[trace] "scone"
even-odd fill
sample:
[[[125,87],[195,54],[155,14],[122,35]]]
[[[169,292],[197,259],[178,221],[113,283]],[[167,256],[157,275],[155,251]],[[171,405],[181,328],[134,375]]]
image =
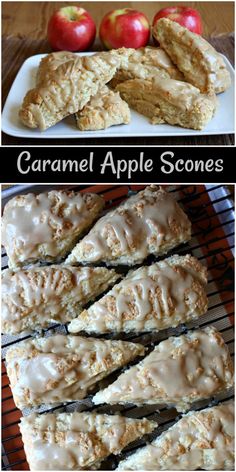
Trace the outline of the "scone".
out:
[[[158,73],[163,75],[163,77],[168,77],[179,80],[184,80],[184,76],[173,63],[170,58],[163,49],[155,47],[142,47],[144,48],[134,49],[133,52],[129,56],[127,63],[123,64],[116,72],[112,80],[110,81],[109,86],[115,88],[118,84],[131,79],[137,78],[148,79]]]
[[[231,84],[230,72],[226,68],[224,60],[220,54],[203,38],[199,35],[191,32],[186,28],[177,23],[166,18],[160,18],[153,28],[153,35],[159,42],[161,46],[171,58],[173,62],[183,74],[186,80],[201,90],[202,94],[214,91],[218,93],[225,91]]]
[[[71,191],[58,191],[54,190],[47,193],[19,195],[11,199],[4,208],[2,220],[2,243],[5,247],[9,260],[9,267],[14,268],[38,261],[51,262],[55,262],[62,259],[71,250],[81,234],[88,228],[98,216],[104,205],[104,201],[99,195],[86,193],[82,194]]]
[[[136,79],[124,82],[116,87],[116,90],[120,92],[121,96],[129,105],[133,109],[149,118],[152,124],[157,124],[166,123],[196,130],[202,130],[212,118],[215,112],[217,103],[215,94],[207,95],[202,94],[199,89],[188,83],[166,78],[157,75],[149,80]]]
[[[106,85],[103,88],[99,89],[98,93],[87,103],[83,109],[75,114],[77,126],[81,131],[98,130],[104,129],[115,125],[128,124],[130,121],[130,111],[127,103],[121,99],[120,94],[111,90]]]
[[[99,462],[103,460],[110,454],[119,454],[123,448],[133,441],[154,430],[158,426],[155,422],[145,419],[136,419],[126,418],[119,415],[111,415],[81,412],[74,412],[72,413],[49,414],[39,415],[33,414],[21,419],[20,427],[27,459],[31,470],[78,470],[89,469],[94,466],[97,468]]]
[[[92,387],[100,380],[107,376],[115,370],[125,365],[137,356],[144,354],[145,349],[142,345],[121,341],[114,341],[91,338],[83,338],[78,336],[64,335],[57,334],[49,337],[37,338],[19,343],[8,350],[6,356],[7,371],[15,403],[18,408],[30,407],[38,405],[72,401],[84,398]]]
[[[212,327],[208,327],[202,330],[196,330],[177,337],[171,337],[161,343],[142,361],[119,376],[115,382],[94,396],[93,401],[96,404],[106,403],[111,404],[121,404],[132,403],[136,405],[149,404],[159,404],[174,405],[178,411],[186,411],[193,402],[210,397],[233,386],[233,364],[227,347],[221,335]]]
[[[195,319],[206,312],[208,305],[206,292],[207,274],[206,270],[197,259],[189,255],[183,256],[176,255],[147,267],[142,267],[129,273],[120,283],[116,285],[105,295],[74,319],[69,326],[69,331],[73,333],[84,331],[89,333],[126,332],[136,332],[157,331],[171,327],[175,327],[182,323]]]
[[[230,401],[196,412],[190,412],[186,415],[170,428],[159,436],[150,444],[131,455],[126,459],[120,462],[117,470],[215,470],[234,470],[234,402]]]
[[[1,286],[2,297],[1,310],[2,332],[8,334],[16,334],[26,331],[37,330],[48,327],[51,323],[65,323],[78,316],[86,304],[94,299],[116,281],[120,276],[113,270],[109,270],[104,267],[74,267],[67,265],[50,265],[52,266],[33,267],[29,269],[21,269],[14,271],[8,269],[2,272],[2,281]]]
[[[129,50],[122,50],[97,53],[91,56],[75,56],[70,60],[63,63],[57,68],[54,74],[50,74],[50,81],[40,84],[26,94],[19,112],[19,118],[24,125],[31,128],[40,128],[40,130],[45,130],[60,121],[67,116],[75,113],[83,108],[88,102],[92,96],[96,95],[99,89],[112,79],[117,69],[127,58],[129,54]]]
[[[105,262],[110,265],[124,264],[131,265],[142,263],[145,258],[150,254],[154,254],[158,256],[166,253],[171,249],[182,243],[187,242],[191,237],[191,224],[187,216],[169,193],[153,185],[146,188],[136,195],[131,197],[118,207],[108,213],[98,221],[85,238],[78,243],[65,261],[70,264]]]
[[[68,51],[59,51],[57,52],[53,52],[47,55],[41,59],[37,72],[36,77],[36,83],[37,85],[49,82],[57,70],[61,65],[66,63],[72,60],[75,60],[77,56],[73,53]]]
[[[127,124],[130,122],[130,111],[126,102],[122,100],[118,92],[114,92],[105,85],[99,89],[96,95],[91,98],[84,108],[75,114],[77,126],[81,131],[96,130],[104,129],[114,125]],[[49,54],[41,60],[37,73],[37,84],[44,84],[49,82],[53,75],[57,73],[58,67],[76,58],[76,54],[66,51],[60,51]]]

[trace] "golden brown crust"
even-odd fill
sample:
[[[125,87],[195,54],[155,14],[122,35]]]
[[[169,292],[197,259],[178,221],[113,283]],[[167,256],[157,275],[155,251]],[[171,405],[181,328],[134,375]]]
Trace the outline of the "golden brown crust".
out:
[[[33,414],[21,419],[20,429],[22,434],[27,458],[30,466],[30,470],[76,470],[87,469],[97,464],[97,462],[103,460],[110,454],[119,454],[121,450],[131,442],[141,437],[145,434],[152,432],[157,425],[155,422],[144,419],[139,420],[127,418],[117,415],[104,415],[93,413],[75,413],[68,413],[37,415]]]
[[[186,128],[190,128],[198,130],[202,130],[212,118],[216,109],[216,98],[214,94],[210,95],[204,95],[200,93],[200,90],[190,84],[166,78],[156,76],[149,81],[138,79],[127,81],[117,86],[116,90],[120,92],[122,98],[128,103],[130,107],[149,118],[152,124],[168,123],[172,125],[179,125]]]
[[[98,91],[98,92],[85,106],[82,110],[75,114],[77,126],[81,131],[98,130],[107,128],[115,125],[128,124],[130,121],[130,111],[126,102],[122,100],[118,92],[114,92],[105,86]]]
[[[178,337],[172,337],[162,342],[141,362],[120,375],[116,381],[104,390],[97,393],[93,399],[94,404],[107,403],[119,403],[123,404],[132,403],[137,405],[144,404],[165,404],[174,405],[178,411],[186,411],[193,402],[207,398],[232,387],[234,383],[233,372],[233,366],[228,349],[221,335],[212,327],[208,327],[202,330],[196,330]]]
[[[85,229],[89,228],[98,215],[104,205],[104,201],[99,195],[86,193],[82,194],[71,191],[51,191],[36,195],[32,194],[20,195],[11,199],[4,208],[2,220],[2,242],[5,247],[9,260],[9,267],[14,268],[38,261],[56,262],[66,256]]]
[[[149,79],[157,74],[157,73],[164,77],[171,78],[178,80],[184,80],[183,74],[181,73],[173,63],[170,58],[163,49],[154,47],[145,47],[133,50],[132,54],[130,54],[128,62],[122,65],[116,72],[113,78],[109,84],[114,89],[118,84],[123,82],[127,80],[138,78],[145,79]]]
[[[18,408],[30,407],[39,405],[77,400],[84,398],[92,387],[100,380],[115,370],[123,366],[136,357],[144,354],[145,350],[142,345],[121,341],[116,341],[61,335],[57,334],[49,337],[32,339],[28,341],[19,343],[8,350],[6,356],[7,370],[15,403]]]
[[[202,93],[206,93],[214,91],[218,93],[228,89],[231,83],[230,75],[222,57],[206,40],[199,35],[192,32],[177,23],[166,18],[161,18],[153,28],[153,35],[159,42],[161,46],[171,58],[174,63],[183,74],[186,80],[200,89]]]
[[[1,311],[2,329],[3,333],[12,334],[16,334],[27,330],[36,330],[48,327],[51,323],[65,323],[78,316],[86,304],[104,291],[120,277],[114,270],[109,270],[103,267],[94,268],[90,267],[72,267],[68,265],[53,265],[45,267],[40,267],[14,271],[10,270],[6,270],[2,272],[2,300]]]
[[[132,265],[136,263],[140,263],[150,254],[160,255],[166,253],[171,249],[181,243],[189,240],[191,236],[191,224],[184,212],[170,194],[159,188],[153,185],[145,188],[145,189],[127,200],[121,205],[107,214],[99,220],[88,234],[73,250],[65,262],[72,264],[104,261],[108,264],[113,265],[121,264]]]
[[[55,73],[50,72],[48,81],[39,84],[33,89],[26,94],[19,112],[19,116],[24,125],[31,128],[39,128],[44,130],[60,121],[67,116],[81,110],[88,102],[92,96],[96,95],[99,89],[112,79],[115,73],[116,69],[120,66],[121,62],[126,61],[129,54],[129,50],[120,49],[109,52],[105,52],[97,53],[91,56],[86,56],[80,57],[75,55],[72,59],[62,63],[56,68]]]
[[[67,51],[61,51],[57,52],[54,52],[49,54],[41,59],[37,72],[36,81],[37,85],[45,83],[47,83],[55,73],[60,66],[65,63],[76,59],[76,55],[74,53]]]
[[[190,255],[182,256],[175,255],[158,263],[129,272],[126,278],[112,288],[109,292],[74,319],[69,326],[69,332],[74,333],[84,331],[91,333],[157,331],[171,327],[175,327],[198,317],[207,311],[208,304],[206,292],[207,272],[198,260]]]
[[[191,412],[184,416],[173,426],[159,436],[150,444],[143,448],[138,450],[126,459],[120,462],[117,470],[233,470],[234,466],[234,402],[230,401],[198,412]]]

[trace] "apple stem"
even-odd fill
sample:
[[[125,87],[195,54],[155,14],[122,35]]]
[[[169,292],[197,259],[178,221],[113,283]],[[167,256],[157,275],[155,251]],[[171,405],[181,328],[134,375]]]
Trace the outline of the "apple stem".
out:
[[[77,21],[78,19],[78,9],[75,8],[77,7],[71,6],[67,6],[69,7],[65,7],[61,8],[61,12],[65,15],[71,20],[69,21]]]

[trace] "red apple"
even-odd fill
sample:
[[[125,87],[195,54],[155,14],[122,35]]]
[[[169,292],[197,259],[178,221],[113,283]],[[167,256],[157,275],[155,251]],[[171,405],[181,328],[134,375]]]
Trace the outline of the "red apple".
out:
[[[155,16],[153,20],[153,27],[159,19],[164,17],[177,22],[191,31],[198,34],[202,34],[203,29],[202,28],[202,24],[201,17],[198,11],[192,8],[187,7],[183,6],[175,6],[171,7],[167,7],[160,10]]]
[[[139,11],[128,8],[112,10],[104,16],[100,25],[99,35],[104,47],[108,49],[124,47],[135,48],[146,46],[149,40],[150,32],[149,22],[146,16]]]
[[[91,16],[85,9],[74,6],[69,6],[62,8],[53,14],[48,23],[48,40],[53,50],[81,51],[88,50],[93,43],[96,35],[96,26]]]

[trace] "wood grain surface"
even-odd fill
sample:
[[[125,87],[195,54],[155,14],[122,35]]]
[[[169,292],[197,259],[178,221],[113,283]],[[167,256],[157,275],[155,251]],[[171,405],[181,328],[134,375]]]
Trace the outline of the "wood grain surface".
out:
[[[50,47],[46,39],[46,32],[47,22],[50,14],[60,6],[67,4],[64,2],[2,2],[2,13],[3,17],[2,28],[3,37],[2,44],[2,103],[4,104],[13,81],[19,69],[25,60],[32,55],[50,52]],[[15,138],[2,133],[2,145],[22,145],[39,144],[52,145],[56,144],[65,145],[72,144],[77,145],[102,144],[107,145],[111,144],[162,145],[234,145],[234,135],[173,137],[123,138],[105,138],[75,139],[71,140],[59,139],[55,140],[37,139]],[[205,34],[216,49],[226,55],[233,65],[234,58],[234,34],[229,32],[233,30],[234,14],[233,2],[187,2],[183,4],[193,6],[199,9],[204,19]],[[86,7],[94,17],[98,25],[101,18],[108,10],[126,5],[144,11],[151,20],[155,12],[164,5],[173,4],[173,2],[83,2],[79,5]],[[92,49],[101,50],[101,45],[97,37]]]
[[[151,22],[156,12],[163,7],[179,3],[174,1],[170,2],[160,2],[156,1],[152,2],[128,2],[124,1],[112,2],[96,2],[92,1],[84,2],[28,2],[2,2],[2,35],[24,36],[34,39],[46,39],[47,23],[52,13],[62,6],[70,4],[79,5],[87,9],[93,17],[98,27],[102,18],[108,11],[116,8],[129,7],[140,10],[145,13]],[[204,34],[207,36],[212,36],[229,33],[234,31],[234,2],[210,2],[205,1],[201,2],[182,2],[181,4],[193,7],[198,9],[202,17],[204,26]]]

